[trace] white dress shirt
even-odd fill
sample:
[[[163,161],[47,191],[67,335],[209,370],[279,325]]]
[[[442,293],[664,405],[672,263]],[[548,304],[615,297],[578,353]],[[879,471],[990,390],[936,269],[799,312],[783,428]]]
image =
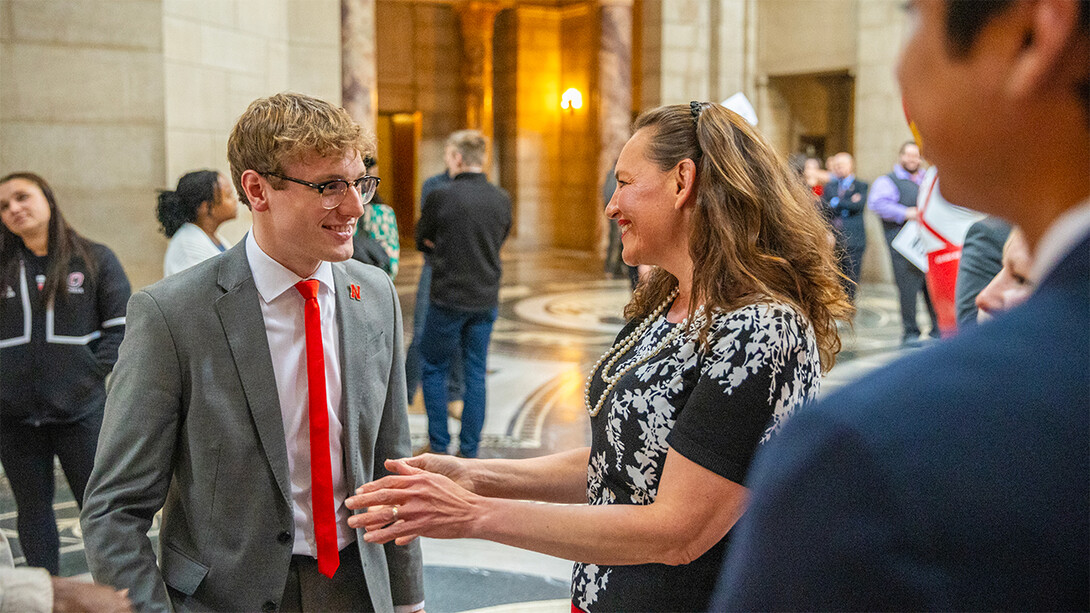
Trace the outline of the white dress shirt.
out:
[[[1040,283],[1090,232],[1090,200],[1086,200],[1070,209],[1055,220],[1037,244],[1030,276],[1034,283]]]
[[[294,287],[302,278],[275,261],[258,246],[251,230],[246,237],[246,252],[260,301],[282,415],[287,448],[295,531],[293,553],[317,558],[312,514],[307,369],[303,296]],[[357,536],[347,523],[350,512],[344,503],[350,491],[345,478],[343,444],[343,416],[339,332],[336,316],[335,290],[331,263],[323,262],[308,278],[319,280],[318,300],[321,316],[330,439],[329,443],[339,551],[355,541]]]

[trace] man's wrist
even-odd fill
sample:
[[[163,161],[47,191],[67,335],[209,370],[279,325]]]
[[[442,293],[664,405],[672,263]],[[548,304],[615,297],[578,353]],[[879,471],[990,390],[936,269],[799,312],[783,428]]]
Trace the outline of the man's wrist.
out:
[[[425,606],[425,601],[421,600],[419,603],[408,605],[395,605],[394,609],[395,613],[414,613],[418,611],[423,611]]]

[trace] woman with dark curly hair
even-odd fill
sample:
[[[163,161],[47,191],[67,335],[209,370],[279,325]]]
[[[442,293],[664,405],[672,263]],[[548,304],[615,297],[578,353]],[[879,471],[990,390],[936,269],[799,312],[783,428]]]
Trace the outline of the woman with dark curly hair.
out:
[[[216,233],[219,225],[237,216],[238,201],[234,188],[226,176],[211,170],[189,172],[180,178],[176,190],[161,192],[158,199],[157,214],[163,233],[171,240],[164,258],[164,276],[169,276],[225,251],[231,244]]]
[[[838,279],[827,227],[805,187],[778,153],[743,119],[718,104],[695,103],[654,109],[642,114],[616,165],[617,188],[605,212],[621,226],[624,262],[656,267],[638,287],[625,313],[629,323],[590,372],[584,396],[592,427],[592,446],[539,458],[519,460],[471,460],[434,454],[386,464],[396,474],[362,486],[347,506],[368,510],[349,519],[350,525],[367,528],[366,541],[404,543],[416,536],[482,538],[574,560],[573,611],[705,611],[720,569],[730,531],[747,506],[746,476],[753,456],[795,410],[816,395],[823,370],[831,369],[840,345],[835,321],[847,319],[852,310]],[[530,500],[565,504],[533,504]]]
[[[53,507],[54,487],[54,457],[58,457],[77,504],[82,507],[84,490],[92,468],[106,397],[104,380],[113,367],[125,329],[126,304],[130,294],[130,284],[116,256],[105,246],[85,239],[65,222],[47,181],[32,173],[13,173],[0,179],[0,361],[0,457],[16,501],[19,541],[28,565],[47,568],[55,576],[59,571],[59,539]]]

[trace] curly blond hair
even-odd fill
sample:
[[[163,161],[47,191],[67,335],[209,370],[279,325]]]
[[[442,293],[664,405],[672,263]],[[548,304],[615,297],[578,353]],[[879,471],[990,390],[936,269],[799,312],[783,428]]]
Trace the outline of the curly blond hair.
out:
[[[297,93],[281,93],[253,101],[235,124],[228,141],[228,159],[233,183],[242,202],[250,206],[241,184],[241,175],[246,169],[262,173],[284,173],[284,166],[312,154],[324,157],[342,155],[354,151],[363,159],[374,158],[376,151],[375,141],[345,110],[320,99]]]

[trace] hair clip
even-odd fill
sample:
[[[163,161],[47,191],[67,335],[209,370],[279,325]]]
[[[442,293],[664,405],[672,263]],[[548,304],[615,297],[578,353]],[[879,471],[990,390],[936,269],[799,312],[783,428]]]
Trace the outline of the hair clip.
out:
[[[690,108],[692,115],[694,119],[698,119],[702,110],[703,106],[701,102],[695,101],[690,101]]]

